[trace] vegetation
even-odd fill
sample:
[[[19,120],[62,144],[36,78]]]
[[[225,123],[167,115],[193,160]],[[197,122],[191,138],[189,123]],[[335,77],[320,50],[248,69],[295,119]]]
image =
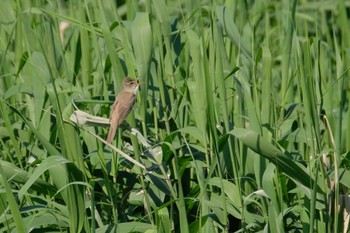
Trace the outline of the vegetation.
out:
[[[350,41],[349,0],[299,1],[295,0],[267,1],[193,1],[179,0],[113,1],[109,0],[71,1],[20,1],[2,0],[0,12],[0,232],[275,232],[349,232],[350,205],[350,109],[349,49]],[[107,134],[109,110],[125,76],[138,77],[143,82],[134,109],[118,132],[113,146],[104,143]],[[82,123],[78,112],[102,117]],[[127,154],[137,161],[128,160]]]

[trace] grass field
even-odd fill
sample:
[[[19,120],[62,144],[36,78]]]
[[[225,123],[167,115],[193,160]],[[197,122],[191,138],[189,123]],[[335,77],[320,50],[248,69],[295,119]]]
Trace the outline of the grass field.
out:
[[[62,1],[38,0],[20,1],[2,0],[0,11],[0,232],[194,232],[349,232],[350,190],[350,0],[305,1],[300,0],[222,1],[176,0],[114,1],[108,0]],[[108,118],[115,94],[120,91],[122,81],[126,76],[137,77],[143,82],[132,112],[118,131],[113,146],[104,144],[108,131]]]

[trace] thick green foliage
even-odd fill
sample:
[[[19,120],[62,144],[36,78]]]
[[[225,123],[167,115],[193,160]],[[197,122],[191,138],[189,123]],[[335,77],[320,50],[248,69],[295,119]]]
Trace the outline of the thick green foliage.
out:
[[[350,86],[349,69],[350,59],[349,2],[344,0],[330,1],[267,1],[168,1],[164,0],[128,1],[95,0],[87,1],[20,1],[2,0],[0,13],[0,232],[258,232],[347,232],[349,227],[350,149]],[[102,141],[108,130],[106,123],[76,124],[71,117],[76,108],[92,115],[108,118],[113,98],[125,76],[138,77],[143,82],[133,111],[118,131],[114,145],[143,165],[137,164]]]

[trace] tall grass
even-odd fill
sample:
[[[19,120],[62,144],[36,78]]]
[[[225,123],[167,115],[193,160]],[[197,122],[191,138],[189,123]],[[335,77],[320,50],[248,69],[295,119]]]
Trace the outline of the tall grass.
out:
[[[3,0],[0,12],[0,182],[0,232],[287,232],[348,232],[349,228],[350,103],[349,54],[349,2],[344,0],[332,1],[166,1],[159,0],[137,1],[15,1]],[[114,145],[137,160],[141,166],[126,159],[124,155],[103,142],[109,128],[102,124],[76,124],[71,117],[76,108],[92,115],[108,118],[111,104],[125,76],[138,77],[143,82],[134,109],[117,133]],[[69,27],[63,30],[62,23],[68,23]]]

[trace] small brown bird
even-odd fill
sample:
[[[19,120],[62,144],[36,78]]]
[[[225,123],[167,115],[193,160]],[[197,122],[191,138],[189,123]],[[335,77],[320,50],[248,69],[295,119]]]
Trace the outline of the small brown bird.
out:
[[[107,139],[105,140],[109,143],[111,143],[115,135],[117,129],[127,116],[131,110],[134,105],[136,98],[136,94],[140,85],[144,83],[142,82],[138,83],[137,80],[128,77],[122,81],[122,89],[121,91],[116,98],[112,107],[110,115],[110,127]]]

